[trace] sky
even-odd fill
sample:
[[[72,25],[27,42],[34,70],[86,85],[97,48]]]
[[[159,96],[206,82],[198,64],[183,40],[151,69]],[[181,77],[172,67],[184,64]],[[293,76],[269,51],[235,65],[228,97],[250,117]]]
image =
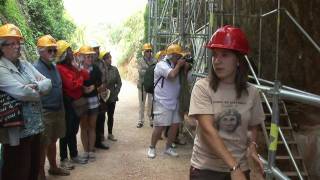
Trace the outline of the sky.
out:
[[[106,50],[111,51],[113,59],[112,64],[116,65],[121,52],[118,48],[110,45],[106,32],[103,31],[103,26],[107,24],[114,26],[118,25],[136,12],[145,8],[147,4],[148,0],[64,0],[64,6],[67,13],[73,20],[77,26],[85,28],[85,39],[86,43],[87,43],[93,40],[101,43],[100,50]]]
[[[106,23],[117,24],[124,20],[124,19],[128,17],[135,12],[143,8],[147,4],[147,0],[75,0],[64,0],[64,4],[65,8],[70,16],[74,19],[74,22],[78,25],[86,25],[102,23]]]

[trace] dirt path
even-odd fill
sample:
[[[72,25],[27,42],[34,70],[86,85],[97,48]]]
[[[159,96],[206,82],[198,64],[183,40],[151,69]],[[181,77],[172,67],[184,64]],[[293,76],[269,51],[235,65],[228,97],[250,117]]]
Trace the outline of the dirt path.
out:
[[[108,151],[98,150],[96,151],[97,160],[86,165],[78,165],[75,170],[71,171],[71,175],[66,177],[60,177],[48,176],[47,180],[119,180],[184,180],[188,179],[188,175],[192,146],[190,143],[185,146],[178,147],[177,152],[181,155],[177,158],[173,158],[162,154],[165,145],[165,141],[160,141],[157,146],[157,157],[154,159],[148,159],[146,154],[150,141],[152,129],[149,125],[137,130],[136,125],[138,118],[138,107],[137,90],[136,85],[124,80],[122,89],[119,98],[120,100],[117,104],[115,113],[114,134],[118,140],[118,141],[114,143],[107,140],[111,147]],[[83,150],[79,137],[78,138],[78,149],[81,155]]]

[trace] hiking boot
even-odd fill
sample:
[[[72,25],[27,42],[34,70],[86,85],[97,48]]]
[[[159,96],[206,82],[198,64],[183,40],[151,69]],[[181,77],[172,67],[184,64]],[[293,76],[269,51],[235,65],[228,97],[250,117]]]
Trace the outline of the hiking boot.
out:
[[[139,128],[143,127],[143,123],[139,122],[136,127]]]
[[[164,153],[170,156],[174,157],[178,157],[178,153],[176,152],[174,148],[170,147],[167,149],[166,149]]]
[[[147,155],[148,155],[148,158],[152,158],[152,159],[156,157],[156,151],[154,147],[149,147]]]
[[[117,140],[114,136],[113,134],[109,134],[108,137],[109,140],[113,141],[117,141]]]

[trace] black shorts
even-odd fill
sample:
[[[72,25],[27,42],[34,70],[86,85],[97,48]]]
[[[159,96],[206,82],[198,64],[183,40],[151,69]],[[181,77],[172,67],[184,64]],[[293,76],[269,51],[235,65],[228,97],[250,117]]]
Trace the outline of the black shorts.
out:
[[[210,170],[202,170],[195,168],[191,166],[190,169],[190,180],[231,180],[231,177],[230,172],[222,172]],[[248,170],[243,172],[248,180],[250,180],[250,170]]]

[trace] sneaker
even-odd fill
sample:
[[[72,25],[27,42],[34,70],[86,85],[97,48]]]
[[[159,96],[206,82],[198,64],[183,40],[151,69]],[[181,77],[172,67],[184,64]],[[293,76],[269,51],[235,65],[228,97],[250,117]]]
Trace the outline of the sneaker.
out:
[[[176,152],[174,148],[170,147],[167,149],[166,149],[164,153],[170,156],[174,157],[178,157],[178,153]]]
[[[117,141],[117,140],[114,136],[113,134],[109,134],[108,137],[109,140],[113,141]]]
[[[136,127],[139,128],[143,127],[143,123],[139,122]]]
[[[77,164],[87,164],[88,162],[88,160],[86,159],[84,159],[78,156],[71,158],[71,162]]]
[[[65,160],[60,161],[60,167],[65,169],[68,170],[72,170],[76,167],[73,165],[72,165],[68,159],[63,159]]]
[[[91,162],[95,161],[96,159],[95,153],[93,152],[89,152],[88,155],[88,160]]]
[[[152,158],[152,159],[156,157],[156,151],[154,147],[149,147],[147,155],[148,155],[148,158]]]
[[[95,143],[95,147],[99,149],[108,150],[110,147],[108,145],[101,142],[99,143]]]
[[[81,157],[83,159],[87,160],[88,162],[89,158],[89,152],[84,152]]]

